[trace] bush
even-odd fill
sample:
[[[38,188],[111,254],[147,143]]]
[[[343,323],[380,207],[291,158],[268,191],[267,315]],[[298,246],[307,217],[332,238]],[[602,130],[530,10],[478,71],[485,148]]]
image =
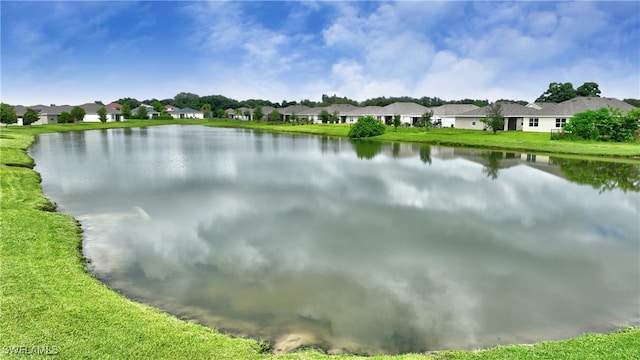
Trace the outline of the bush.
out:
[[[594,110],[587,110],[583,112],[575,114],[571,120],[563,127],[565,131],[571,134],[570,138],[575,138],[591,140],[597,140],[600,135],[595,125],[600,123],[610,115],[606,108],[601,109],[596,111]]]
[[[358,119],[357,123],[352,126],[348,134],[348,138],[362,138],[376,136],[383,134],[385,132],[386,128],[384,124],[370,116],[366,116]]]

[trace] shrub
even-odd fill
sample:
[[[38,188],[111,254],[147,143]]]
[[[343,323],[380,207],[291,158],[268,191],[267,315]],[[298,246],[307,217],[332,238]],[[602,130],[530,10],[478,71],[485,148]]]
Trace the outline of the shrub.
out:
[[[575,138],[591,140],[595,140],[599,138],[599,133],[595,125],[600,123],[609,116],[607,108],[603,108],[597,111],[593,110],[588,110],[575,114],[571,120],[564,126],[564,130],[569,133],[570,133],[572,138]]]
[[[383,134],[385,132],[386,128],[384,124],[370,116],[366,116],[358,119],[356,124],[352,126],[348,134],[349,138],[362,138],[376,136]]]

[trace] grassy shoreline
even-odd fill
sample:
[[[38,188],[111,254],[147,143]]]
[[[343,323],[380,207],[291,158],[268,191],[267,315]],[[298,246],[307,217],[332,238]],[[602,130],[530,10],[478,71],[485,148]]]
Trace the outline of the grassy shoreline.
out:
[[[73,217],[52,211],[53,207],[42,193],[39,174],[31,169],[35,162],[25,153],[38,133],[169,124],[196,123],[218,126],[233,125],[226,122],[188,121],[157,122],[153,121],[101,124],[53,125],[27,128],[0,128],[0,344],[2,357],[13,358],[31,357],[40,350],[64,359],[90,358],[207,359],[233,359],[358,358],[350,355],[329,356],[312,349],[284,355],[265,353],[259,341],[233,338],[206,327],[180,320],[155,308],[126,299],[95,279],[85,270],[81,253],[81,228]],[[442,351],[429,354],[410,354],[396,357],[382,356],[374,358],[408,359],[547,359],[555,358],[598,359],[612,358],[629,359],[640,357],[640,328],[628,328],[606,335],[589,334],[568,340],[527,345],[499,346],[488,350],[470,351]],[[305,129],[319,132],[332,127],[319,125]],[[341,136],[340,131],[322,135]],[[272,125],[264,124],[264,128],[271,129]],[[274,131],[282,131],[274,125]]]

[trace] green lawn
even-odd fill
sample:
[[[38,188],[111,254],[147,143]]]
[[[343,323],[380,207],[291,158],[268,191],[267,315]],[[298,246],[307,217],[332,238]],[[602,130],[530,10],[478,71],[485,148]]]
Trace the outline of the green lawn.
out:
[[[610,143],[591,141],[582,141],[550,140],[550,134],[517,131],[492,133],[484,131],[444,128],[432,129],[426,132],[420,129],[400,127],[396,130],[389,126],[385,134],[371,138],[383,141],[395,141],[425,143],[442,145],[507,150],[545,154],[560,154],[578,156],[603,157],[614,159],[640,160],[640,143]],[[272,131],[294,133],[301,133],[347,137],[350,125],[308,125],[274,124],[234,121],[212,121],[204,124],[211,126],[252,128]]]
[[[285,355],[276,355],[263,351],[264,345],[258,341],[233,338],[208,328],[178,319],[151,307],[127,299],[109,289],[86,272],[80,250],[81,230],[73,217],[50,211],[54,208],[42,195],[39,175],[31,169],[33,162],[25,152],[33,141],[33,135],[44,132],[81,130],[121,126],[134,126],[177,122],[161,122],[145,121],[109,124],[54,125],[22,128],[14,127],[0,129],[0,340],[1,358],[33,358],[32,352],[46,350],[63,359],[282,359],[357,358],[352,356],[328,356],[319,351],[307,350]],[[412,354],[395,357],[380,356],[375,358],[416,359],[640,359],[640,328],[629,328],[606,336],[589,334],[565,341],[540,343],[535,345],[503,346],[481,351],[443,351],[430,354]],[[340,136],[345,129],[339,126],[283,126],[284,131],[300,128],[325,134]],[[406,136],[422,136],[408,131]]]

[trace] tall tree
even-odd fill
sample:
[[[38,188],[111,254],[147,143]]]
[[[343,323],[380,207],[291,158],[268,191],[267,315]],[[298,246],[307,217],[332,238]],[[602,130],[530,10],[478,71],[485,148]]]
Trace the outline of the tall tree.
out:
[[[70,111],[71,119],[72,121],[77,123],[78,122],[82,122],[86,113],[84,109],[78,106],[76,106]]]
[[[114,102],[121,104],[119,105],[125,105],[125,104],[129,106],[129,109],[135,108],[139,106],[141,104],[139,100],[132,98],[128,97],[126,98],[122,98]]]
[[[493,103],[487,106],[487,113],[485,118],[481,120],[486,126],[492,130],[495,135],[498,130],[504,130],[504,117],[501,104],[497,103]]]
[[[121,109],[121,113],[122,115],[125,119],[131,117],[131,109],[129,105],[127,104],[122,104]]]
[[[35,122],[39,120],[39,116],[37,112],[34,109],[28,108],[23,116],[23,125],[30,125]]]
[[[257,105],[253,112],[253,120],[257,121],[261,121],[264,116],[263,112],[262,111],[262,107]]]
[[[552,82],[549,86],[548,90],[539,97],[535,102],[548,102],[559,103],[577,97],[577,93],[573,86],[571,82],[564,83],[560,83]]]
[[[107,119],[107,111],[105,107],[103,106],[97,110],[97,113],[99,117],[100,122],[105,123],[106,123]]]
[[[140,106],[139,108],[138,106],[137,115],[136,113],[137,118],[143,120],[148,118],[148,114],[147,110],[145,106]]]
[[[599,90],[599,86],[597,83],[593,82],[585,82],[585,83],[576,89],[577,96],[592,97],[600,97],[601,91]]]
[[[397,131],[397,129],[401,124],[401,116],[399,114],[395,114],[393,118],[393,120],[394,130]]]
[[[9,105],[10,104],[1,103],[0,106],[0,122],[4,124],[8,127],[9,124],[12,124],[17,122],[17,115],[13,106]]]
[[[275,121],[278,122],[280,118],[280,116],[279,112],[275,109],[271,111],[271,115],[270,113],[271,121]]]
[[[339,112],[336,110],[334,110],[330,117],[330,122],[333,123],[339,123],[340,119]]]
[[[201,108],[201,111],[203,111],[203,114],[204,118],[208,118],[207,119],[211,117],[212,110],[211,105],[207,103],[208,104],[203,104]]]
[[[156,101],[151,102],[151,106],[153,106],[154,110],[157,112],[162,112],[162,111],[164,108],[163,104],[160,102],[156,100]]]
[[[325,109],[324,109],[319,113],[319,117],[320,121],[324,124],[329,123],[331,119],[331,114]]]
[[[421,116],[420,121],[420,125],[423,127],[425,131],[429,130],[432,126],[432,118],[434,114],[432,110],[428,110]]]

